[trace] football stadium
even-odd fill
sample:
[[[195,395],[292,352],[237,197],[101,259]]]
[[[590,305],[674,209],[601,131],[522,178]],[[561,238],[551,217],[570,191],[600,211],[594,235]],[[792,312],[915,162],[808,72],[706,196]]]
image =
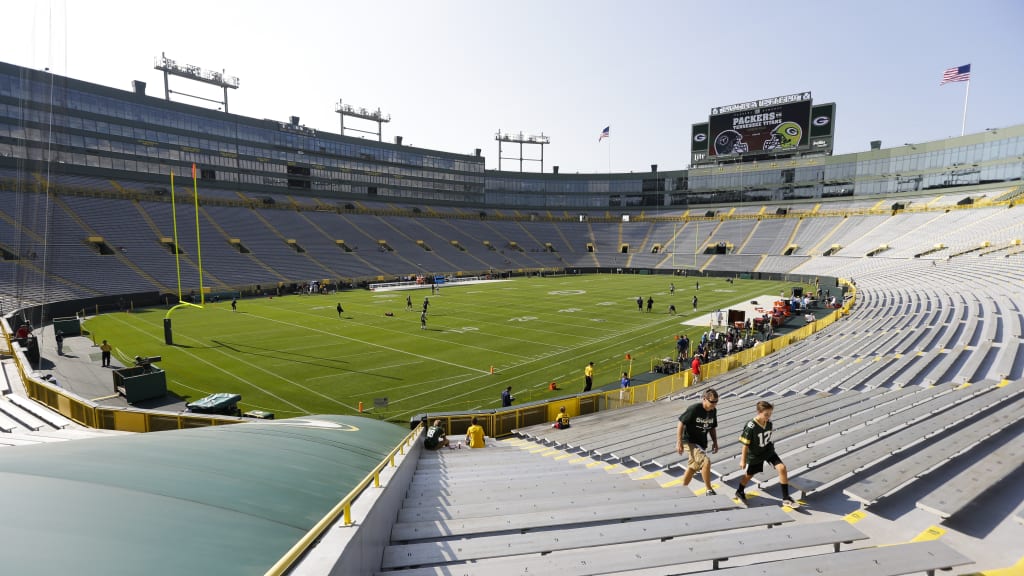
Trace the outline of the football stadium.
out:
[[[4,487],[0,563],[11,574],[377,574],[384,576],[496,574],[987,574],[1024,574],[1024,289],[1024,124],[994,128],[923,142],[835,153],[844,102],[816,101],[809,90],[714,106],[688,129],[688,154],[675,165],[606,173],[565,171],[542,164],[548,137],[498,131],[496,156],[421,148],[382,135],[390,116],[338,101],[339,131],[308,128],[299,117],[269,119],[227,112],[239,79],[160,55],[154,62],[164,87],[136,80],[130,90],[0,61],[0,475]],[[220,108],[175,97],[172,86],[214,86]],[[942,82],[969,82],[970,64],[947,70]]]

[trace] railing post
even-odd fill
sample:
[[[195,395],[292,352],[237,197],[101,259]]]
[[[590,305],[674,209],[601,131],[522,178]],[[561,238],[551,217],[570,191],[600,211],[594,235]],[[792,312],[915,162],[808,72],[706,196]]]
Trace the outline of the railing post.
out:
[[[379,469],[374,472],[374,487],[376,488],[380,488],[380,471]]]
[[[347,502],[344,505],[343,522],[345,526],[352,526],[351,517],[351,504]]]

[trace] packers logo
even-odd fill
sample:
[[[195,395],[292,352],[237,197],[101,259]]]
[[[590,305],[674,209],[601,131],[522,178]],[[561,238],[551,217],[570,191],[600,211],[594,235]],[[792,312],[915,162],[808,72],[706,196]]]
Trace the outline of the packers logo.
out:
[[[693,140],[696,142],[701,143],[707,140],[707,135],[703,133],[699,133],[695,135],[694,136]]]
[[[819,126],[819,127],[828,125],[830,122],[830,116],[820,116],[813,119],[812,122],[815,126]]]

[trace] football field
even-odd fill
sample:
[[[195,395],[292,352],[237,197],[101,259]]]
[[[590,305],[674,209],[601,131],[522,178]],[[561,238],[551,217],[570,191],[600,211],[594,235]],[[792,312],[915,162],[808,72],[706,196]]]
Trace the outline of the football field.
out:
[[[708,278],[696,278],[640,275],[586,275],[544,278],[531,277],[477,284],[444,286],[436,296],[427,289],[379,292],[360,290],[328,295],[297,295],[239,300],[237,313],[231,311],[230,302],[208,303],[203,309],[185,308],[172,313],[175,346],[165,346],[162,325],[165,308],[106,314],[89,319],[85,325],[97,342],[105,338],[115,347],[115,357],[128,366],[134,356],[162,356],[170,390],[189,401],[220,391],[242,394],[241,409],[273,411],[279,419],[311,413],[355,413],[361,403],[371,413],[375,398],[388,398],[387,410],[375,410],[378,416],[403,422],[416,413],[499,408],[500,391],[511,385],[517,404],[582,391],[584,365],[595,362],[595,388],[618,381],[623,371],[647,372],[653,359],[674,355],[676,334],[688,333],[695,340],[706,327],[686,323],[699,316],[791,289],[794,283]],[[655,299],[651,313],[637,311],[637,297]],[[426,330],[420,326],[424,298],[429,298]],[[406,311],[406,296],[412,296],[413,311]],[[693,313],[692,296],[698,295],[698,313]],[[675,282],[675,295],[669,295],[669,282]],[[345,311],[339,316],[335,307],[340,301]],[[548,391],[550,382],[557,382],[558,391]],[[673,303],[678,315],[667,313]]]

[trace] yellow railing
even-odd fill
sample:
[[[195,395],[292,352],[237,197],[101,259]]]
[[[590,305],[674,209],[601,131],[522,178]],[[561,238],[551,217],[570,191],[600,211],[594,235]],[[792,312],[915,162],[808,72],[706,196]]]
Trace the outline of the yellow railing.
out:
[[[315,525],[276,563],[266,572],[267,576],[284,574],[299,557],[312,545],[326,528],[336,521],[339,516],[343,516],[343,522],[345,526],[352,526],[351,505],[366,488],[373,482],[374,487],[380,488],[380,472],[387,467],[395,467],[395,457],[405,453],[406,447],[411,446],[416,436],[420,434],[423,426],[417,425],[378,465]]]
[[[26,371],[20,355],[14,349],[10,333],[1,328],[3,332],[3,339],[7,349],[11,351],[19,376],[29,397],[68,418],[84,426],[101,429],[137,432],[145,432],[193,428],[237,423],[243,421],[239,418],[210,415],[186,414],[99,406],[70,394],[66,391],[48,382],[35,379]]]

